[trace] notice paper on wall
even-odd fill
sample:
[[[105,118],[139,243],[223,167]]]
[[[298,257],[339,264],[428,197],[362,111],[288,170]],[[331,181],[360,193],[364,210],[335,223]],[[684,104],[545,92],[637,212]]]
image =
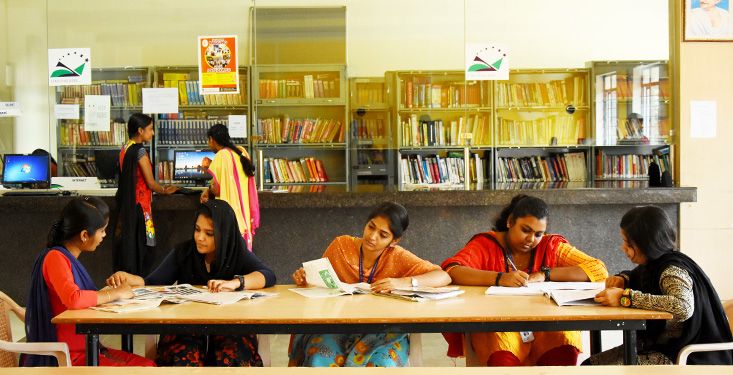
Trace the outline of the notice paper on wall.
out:
[[[110,109],[111,104],[109,95],[85,95],[84,104],[84,109],[85,113],[84,118],[84,131],[110,131]]]
[[[230,137],[235,138],[247,138],[247,115],[228,115],[228,127],[229,129]]]
[[[18,117],[22,115],[19,103],[15,102],[0,102],[0,117]]]
[[[54,108],[54,114],[57,119],[79,119],[80,108],[79,104],[56,104]]]
[[[690,138],[716,138],[717,116],[717,101],[690,101]]]
[[[178,113],[179,108],[178,105],[178,97],[179,93],[177,88],[143,88],[142,91],[143,109],[143,113],[151,114],[158,113],[156,114],[165,113]]]

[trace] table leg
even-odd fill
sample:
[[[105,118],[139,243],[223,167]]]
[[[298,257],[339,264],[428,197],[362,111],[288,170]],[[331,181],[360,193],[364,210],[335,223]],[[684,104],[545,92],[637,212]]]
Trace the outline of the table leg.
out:
[[[595,331],[590,331],[590,351],[591,355],[597,354],[601,352],[602,350],[602,337],[601,332],[603,331],[593,330]]]
[[[99,334],[87,334],[86,351],[86,358],[87,366],[99,366]]]
[[[638,361],[637,355],[636,340],[636,330],[624,330],[623,333],[624,357],[624,365],[636,365]]]
[[[131,353],[133,353],[133,335],[129,334],[122,334],[121,337],[121,349],[126,352]]]

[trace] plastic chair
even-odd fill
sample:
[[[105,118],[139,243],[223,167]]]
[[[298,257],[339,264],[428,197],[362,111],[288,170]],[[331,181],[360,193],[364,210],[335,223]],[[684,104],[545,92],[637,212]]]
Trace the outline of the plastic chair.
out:
[[[25,309],[21,307],[8,296],[4,293],[0,291],[0,367],[15,367],[19,364],[15,354],[19,353],[45,355],[53,356],[57,358],[59,366],[68,367],[72,366],[67,344],[63,342],[47,342],[36,343],[14,342],[12,336],[9,319],[8,312],[12,311],[21,321],[25,322]]]
[[[682,365],[687,365],[688,356],[697,352],[703,352],[727,350],[733,350],[733,342],[726,342],[724,343],[696,344],[688,345],[682,348],[678,354],[677,360],[677,364]],[[729,300],[723,304],[724,310],[728,319],[729,325],[733,332],[733,300]]]
[[[411,333],[408,340],[410,345],[409,347],[408,362],[410,367],[419,367],[423,365],[422,346],[422,335],[418,333]]]

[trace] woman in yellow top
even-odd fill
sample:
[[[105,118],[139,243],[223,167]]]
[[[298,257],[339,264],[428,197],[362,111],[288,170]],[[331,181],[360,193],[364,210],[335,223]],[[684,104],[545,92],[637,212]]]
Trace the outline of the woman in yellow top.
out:
[[[609,275],[603,262],[587,255],[569,244],[562,236],[545,234],[549,212],[547,205],[542,199],[524,195],[516,195],[508,206],[504,208],[495,224],[494,231],[477,234],[457,254],[443,262],[442,266],[450,275],[454,284],[492,286],[519,287],[531,282],[556,281],[602,281]],[[480,362],[492,366],[543,365],[576,365],[578,354],[582,350],[580,332],[570,331],[554,332],[492,332],[471,334],[471,344]],[[463,354],[463,337],[459,334],[444,334],[449,344],[449,356],[459,356]]]
[[[248,250],[252,251],[252,243],[255,229],[259,227],[259,207],[256,187],[254,177],[255,168],[247,152],[244,148],[235,145],[231,139],[227,127],[222,124],[215,124],[207,132],[209,147],[216,153],[213,161],[207,158],[202,159],[202,165],[212,176],[211,186],[201,194],[201,202],[205,203],[211,197],[215,197],[225,201],[231,206],[235,213],[240,231],[246,243]]]

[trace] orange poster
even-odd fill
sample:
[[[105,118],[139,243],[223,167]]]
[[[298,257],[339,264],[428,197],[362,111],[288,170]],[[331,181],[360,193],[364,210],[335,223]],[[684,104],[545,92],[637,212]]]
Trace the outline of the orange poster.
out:
[[[198,57],[200,90],[201,94],[224,94],[239,93],[239,86],[237,50],[237,35],[230,35],[226,36],[198,36]]]

